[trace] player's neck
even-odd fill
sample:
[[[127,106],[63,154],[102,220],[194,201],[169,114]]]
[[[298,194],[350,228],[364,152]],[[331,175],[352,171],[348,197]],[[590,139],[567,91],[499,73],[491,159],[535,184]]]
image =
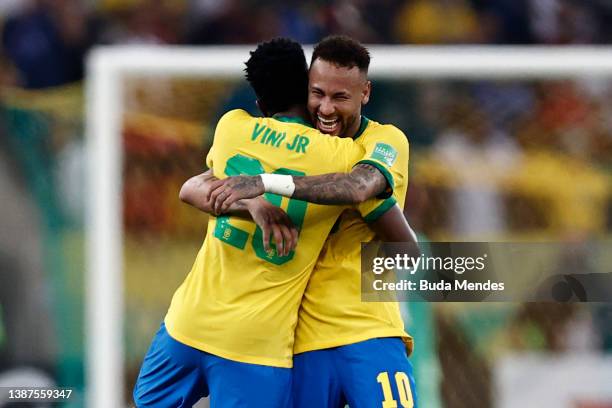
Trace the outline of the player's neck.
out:
[[[357,119],[346,132],[345,131],[343,135],[340,136],[343,137],[348,137],[352,139],[355,139],[361,127],[362,117],[360,114],[358,121]]]
[[[310,123],[310,119],[308,115],[305,107],[296,105],[282,112],[278,112],[271,116],[276,117],[297,117],[304,120]]]

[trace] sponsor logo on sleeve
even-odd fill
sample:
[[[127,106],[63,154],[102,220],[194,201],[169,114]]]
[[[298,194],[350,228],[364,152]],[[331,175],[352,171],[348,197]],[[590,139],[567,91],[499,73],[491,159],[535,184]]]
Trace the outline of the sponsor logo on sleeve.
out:
[[[377,143],[371,155],[371,158],[380,161],[384,163],[388,166],[392,166],[397,158],[397,151],[391,146],[387,144],[383,143]]]

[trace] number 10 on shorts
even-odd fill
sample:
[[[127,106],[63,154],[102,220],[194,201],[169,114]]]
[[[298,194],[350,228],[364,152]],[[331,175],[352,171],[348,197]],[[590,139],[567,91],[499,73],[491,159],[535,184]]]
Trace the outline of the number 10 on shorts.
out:
[[[414,404],[409,379],[406,373],[402,372],[396,372],[394,377],[398,393],[400,400],[401,408],[413,408]],[[377,382],[381,384],[384,399],[382,402],[382,408],[397,408],[398,406],[397,402],[393,397],[389,376],[388,372],[380,372],[377,377]]]

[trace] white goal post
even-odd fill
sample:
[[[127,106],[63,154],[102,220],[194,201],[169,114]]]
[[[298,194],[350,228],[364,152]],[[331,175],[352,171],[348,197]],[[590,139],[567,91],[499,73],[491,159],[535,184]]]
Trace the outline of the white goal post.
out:
[[[125,405],[123,364],[124,354],[123,323],[123,291],[122,248],[123,242],[122,209],[122,82],[128,75],[191,76],[199,75],[221,78],[240,78],[243,74],[244,63],[254,46],[168,47],[130,47],[103,47],[95,49],[88,58],[86,99],[87,177],[86,258],[86,406],[93,408],[121,407]],[[603,47],[426,47],[404,46],[369,46],[372,56],[370,76],[376,78],[432,79],[453,78],[470,79],[535,78],[548,79],[587,76],[612,76],[612,49]],[[312,47],[307,47],[307,56],[311,51]]]

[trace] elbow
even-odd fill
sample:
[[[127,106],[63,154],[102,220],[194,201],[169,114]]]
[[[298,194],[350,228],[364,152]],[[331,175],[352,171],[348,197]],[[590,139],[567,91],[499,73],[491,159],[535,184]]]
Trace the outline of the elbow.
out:
[[[370,198],[370,196],[366,190],[361,190],[357,189],[353,195],[351,204],[357,205],[362,203],[366,201]]]
[[[212,208],[206,198],[208,191],[205,180],[203,183],[201,176],[196,176],[187,180],[180,189],[179,194],[179,199],[183,202],[200,210],[207,213],[212,213]]]
[[[182,186],[179,192],[179,199],[183,202],[189,204],[190,202],[190,195],[191,197],[190,191],[191,193],[190,188],[192,180],[193,179],[188,179]]]
[[[353,185],[352,184],[353,204],[360,204],[368,200],[376,197],[380,195],[384,190],[378,190],[376,185],[370,185],[362,183],[357,183]]]

